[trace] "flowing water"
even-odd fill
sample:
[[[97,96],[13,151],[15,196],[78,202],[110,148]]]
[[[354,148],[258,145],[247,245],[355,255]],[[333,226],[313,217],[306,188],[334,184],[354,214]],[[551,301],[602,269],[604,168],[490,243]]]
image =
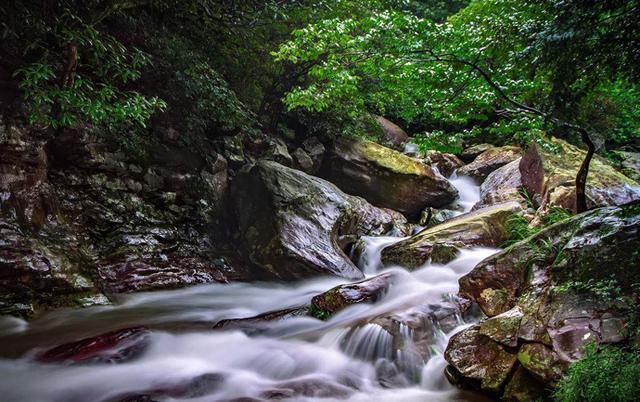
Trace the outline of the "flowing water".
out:
[[[421,401],[480,400],[478,396],[463,393],[448,384],[443,374],[446,364],[442,355],[449,337],[466,325],[460,315],[455,315],[457,327],[446,333],[434,322],[429,330],[432,335],[427,359],[410,351],[416,330],[401,322],[397,323],[397,332],[393,334],[371,320],[422,305],[438,305],[457,292],[459,278],[496,250],[479,248],[461,251],[455,260],[445,265],[428,264],[411,272],[399,267],[383,268],[380,259],[381,249],[401,239],[397,237],[364,238],[366,246],[358,264],[368,278],[383,272],[394,272],[394,282],[381,299],[373,304],[350,306],[325,321],[302,315],[263,323],[251,331],[212,329],[220,320],[255,316],[267,312],[306,306],[312,297],[346,281],[334,277],[320,278],[294,284],[212,284],[171,291],[164,291],[132,295],[111,306],[53,312],[29,323],[13,318],[0,319],[0,371],[0,401],[38,402],[145,401],[155,400],[180,401],[278,400]],[[40,363],[34,358],[40,350],[74,340],[132,326],[144,326],[150,329],[145,350],[136,358],[120,363],[93,362],[86,364]],[[468,210],[472,204],[470,182],[463,179],[453,179],[461,194],[461,204]],[[405,347],[398,348],[398,337]],[[161,395],[144,398],[139,395]]]

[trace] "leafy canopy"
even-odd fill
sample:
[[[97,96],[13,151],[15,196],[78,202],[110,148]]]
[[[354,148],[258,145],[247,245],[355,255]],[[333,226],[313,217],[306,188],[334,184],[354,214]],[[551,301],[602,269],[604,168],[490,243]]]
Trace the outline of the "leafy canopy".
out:
[[[279,61],[294,63],[312,63],[307,83],[287,93],[285,101],[289,108],[303,108],[315,111],[332,110],[354,116],[368,111],[394,115],[411,124],[415,123],[433,129],[443,128],[447,131],[466,129],[471,137],[486,132],[502,135],[546,127],[548,123],[537,117],[515,114],[501,93],[518,102],[533,106],[549,115],[557,115],[558,97],[573,102],[579,102],[583,95],[559,91],[557,83],[562,66],[552,62],[549,34],[573,26],[576,20],[565,25],[557,9],[568,2],[498,0],[476,0],[443,22],[437,22],[396,9],[373,12],[362,16],[328,19],[295,31],[291,40],[283,44],[275,55]],[[609,69],[605,76],[585,68],[580,71],[580,80],[593,83],[587,94],[595,96],[596,88],[603,94],[615,87],[624,91],[628,98],[635,93],[622,83],[625,78],[619,69]],[[582,42],[605,41],[608,35],[594,38],[567,40],[570,44],[564,64],[571,64],[571,54],[584,50]],[[563,118],[569,121],[587,124],[588,108],[584,107]],[[620,138],[637,135],[640,122],[636,119]],[[622,53],[634,49],[615,49],[607,54],[619,56],[615,60],[629,62],[630,58]],[[627,106],[618,104],[624,116],[636,115]],[[600,65],[612,64],[613,56],[598,58]],[[604,24],[603,30],[609,32],[620,28]],[[566,12],[583,13],[583,7],[576,7]],[[606,15],[599,14],[599,18],[615,19],[608,10]],[[611,125],[601,128],[608,136]]]

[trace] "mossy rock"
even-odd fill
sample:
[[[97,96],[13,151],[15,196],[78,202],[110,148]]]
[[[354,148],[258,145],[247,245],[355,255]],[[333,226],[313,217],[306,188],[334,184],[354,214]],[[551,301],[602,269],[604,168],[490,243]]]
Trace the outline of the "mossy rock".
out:
[[[543,210],[553,206],[558,206],[575,211],[575,178],[586,155],[586,151],[558,138],[550,137],[548,141],[550,146],[542,147],[532,142],[521,162],[520,167],[523,184],[529,195],[533,198],[539,199]],[[591,162],[587,179],[586,188],[589,207],[616,206],[640,199],[640,184],[631,178],[626,176],[615,168],[609,161],[596,155]]]
[[[312,315],[323,319],[327,316],[337,312],[353,304],[374,302],[380,298],[392,284],[394,279],[394,275],[390,273],[386,273],[355,283],[340,285],[312,298],[310,311]]]
[[[456,189],[442,176],[438,174],[428,165],[420,160],[409,157],[397,151],[367,140],[341,139],[336,140],[327,153],[320,171],[321,176],[334,183],[347,193],[360,196],[377,206],[398,211],[412,218],[417,218],[426,207],[442,207],[454,201],[458,194]]]
[[[507,234],[504,226],[508,218],[517,213],[521,209],[518,203],[505,203],[486,208],[456,217],[434,227],[425,229],[407,239],[385,248],[382,253],[382,261],[386,266],[397,265],[409,268],[416,268],[421,266],[431,259],[435,248],[437,262],[447,262],[453,256],[452,247],[461,248],[465,247],[482,246],[488,247],[500,245],[506,238]],[[448,258],[439,258],[444,256]]]

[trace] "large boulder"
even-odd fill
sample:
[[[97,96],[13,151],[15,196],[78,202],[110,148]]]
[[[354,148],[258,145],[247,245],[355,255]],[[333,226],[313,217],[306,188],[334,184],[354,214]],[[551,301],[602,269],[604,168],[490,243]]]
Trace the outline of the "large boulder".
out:
[[[541,147],[534,143],[530,145],[521,162],[520,169],[523,185],[530,197],[537,201],[545,209],[552,206],[556,206],[575,211],[576,207],[575,184],[575,178],[585,156],[585,151],[562,140],[553,137],[549,139],[551,146]],[[640,199],[640,184],[616,170],[612,165],[599,156],[595,156],[591,162],[587,180],[586,190],[589,207],[593,207],[621,205],[631,201]]]
[[[394,123],[387,119],[381,116],[375,116],[375,119],[382,131],[382,141],[387,144],[396,149],[401,148],[403,144],[407,142],[409,138],[407,134],[404,130]]]
[[[471,340],[465,344],[452,340],[449,345],[448,360],[459,376],[456,380],[462,383],[477,380],[477,361],[458,359],[457,355],[466,353],[470,345],[475,348],[500,348],[518,361],[518,370],[513,374],[512,368],[502,368],[499,377],[508,383],[505,397],[522,398],[542,389],[552,389],[566,372],[569,365],[582,357],[588,343],[604,344],[629,342],[628,321],[640,282],[640,213],[640,201],[621,206],[597,209],[560,222],[482,261],[468,274],[460,279],[460,295],[475,301],[489,318],[471,329],[465,330],[456,337]],[[489,391],[495,391],[495,387],[481,387]]]
[[[445,352],[445,358],[450,365],[448,376],[455,378],[461,378],[471,386],[478,385],[482,390],[498,392],[507,380],[517,361],[517,357],[501,344],[492,341],[480,333],[479,326],[475,325],[455,335],[450,339],[449,344]]]
[[[502,147],[496,147],[490,148],[480,154],[470,163],[457,170],[459,175],[470,176],[481,182],[492,172],[501,167],[509,163],[514,161],[522,156],[522,151],[519,147],[511,146],[506,146]]]
[[[492,206],[462,215],[430,228],[425,229],[407,239],[394,244],[384,249],[382,253],[382,260],[385,265],[398,265],[410,268],[417,268],[429,261],[444,263],[450,261],[455,257],[457,248],[476,246],[496,246],[505,240],[507,235],[505,227],[506,220],[521,209],[519,204],[511,202]]]
[[[511,201],[519,202],[523,208],[527,206],[526,201],[522,196],[520,190],[522,185],[520,171],[519,169],[521,158],[519,158],[496,170],[489,174],[480,187],[480,201],[473,207],[476,209],[500,203]]]
[[[373,207],[361,198],[345,194],[331,183],[270,161],[261,161],[245,168],[237,175],[232,192],[241,250],[259,270],[255,274],[259,276],[289,280],[303,278],[320,274],[332,274],[351,279],[360,279],[364,275],[346,256],[339,244],[342,238],[365,235],[380,235],[406,223],[405,219],[398,213]]]
[[[427,207],[443,207],[457,198],[457,190],[442,176],[438,174],[427,164],[370,141],[362,140],[337,139],[326,155],[321,172],[321,176],[334,183],[346,192],[363,197],[376,206],[394,209],[410,217],[416,217]]]

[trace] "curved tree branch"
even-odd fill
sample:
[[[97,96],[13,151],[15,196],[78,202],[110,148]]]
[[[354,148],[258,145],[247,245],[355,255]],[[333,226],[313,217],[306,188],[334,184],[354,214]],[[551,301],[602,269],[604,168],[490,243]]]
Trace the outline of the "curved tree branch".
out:
[[[516,112],[526,113],[536,115],[559,126],[579,132],[582,140],[587,147],[587,153],[576,176],[575,184],[576,188],[576,211],[580,213],[587,210],[586,195],[586,184],[590,163],[595,153],[595,146],[588,131],[583,127],[563,121],[554,117],[547,113],[518,101],[509,96],[501,86],[493,80],[492,76],[475,62],[459,58],[451,54],[439,55],[434,52],[430,48],[413,53],[427,53],[432,59],[429,61],[434,61],[467,66],[480,75],[480,76],[488,85],[492,87],[501,98],[516,108]]]

